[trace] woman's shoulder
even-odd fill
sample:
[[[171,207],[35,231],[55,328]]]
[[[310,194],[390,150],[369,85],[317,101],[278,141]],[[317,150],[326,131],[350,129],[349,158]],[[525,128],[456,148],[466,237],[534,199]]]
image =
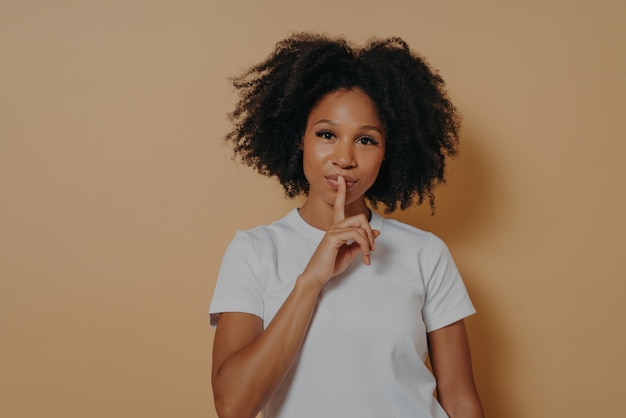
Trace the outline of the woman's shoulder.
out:
[[[428,240],[435,235],[430,232],[420,228],[395,219],[385,217],[376,213],[375,217],[376,216],[380,218],[381,227],[386,233],[390,233],[397,234],[416,239]]]
[[[443,240],[434,233],[395,219],[387,218],[377,214],[377,216],[381,218],[381,234],[386,235],[392,239],[422,247],[428,247],[438,252],[447,249],[447,246]]]
[[[270,223],[259,225],[255,227],[247,229],[240,229],[236,231],[233,241],[239,241],[253,243],[265,242],[271,239],[277,235],[283,235],[293,232],[293,220],[295,209],[293,209],[283,217]]]

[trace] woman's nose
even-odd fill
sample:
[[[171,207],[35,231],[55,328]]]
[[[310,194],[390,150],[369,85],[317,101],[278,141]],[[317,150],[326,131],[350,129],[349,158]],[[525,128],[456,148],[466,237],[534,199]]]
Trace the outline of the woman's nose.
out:
[[[355,166],[356,162],[354,156],[354,147],[351,141],[337,141],[333,154],[333,163],[343,168],[350,168]]]

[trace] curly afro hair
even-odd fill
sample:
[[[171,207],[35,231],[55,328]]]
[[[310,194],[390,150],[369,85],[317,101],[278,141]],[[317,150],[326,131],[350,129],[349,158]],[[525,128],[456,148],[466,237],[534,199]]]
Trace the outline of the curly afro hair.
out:
[[[386,134],[386,153],[377,180],[365,195],[375,209],[381,202],[389,213],[398,207],[405,209],[414,203],[421,205],[426,197],[434,211],[433,187],[444,181],[446,158],[457,154],[460,119],[444,88],[444,81],[419,55],[411,51],[406,42],[397,37],[370,40],[363,48],[357,48],[342,38],[333,38],[311,33],[297,33],[277,43],[269,58],[230,80],[239,94],[239,101],[229,117],[234,129],[226,136],[226,141],[233,143],[235,157],[264,175],[277,177],[289,198],[308,193],[309,186],[303,172],[301,144],[309,113],[318,101],[328,93],[341,89],[361,89],[374,101]]]

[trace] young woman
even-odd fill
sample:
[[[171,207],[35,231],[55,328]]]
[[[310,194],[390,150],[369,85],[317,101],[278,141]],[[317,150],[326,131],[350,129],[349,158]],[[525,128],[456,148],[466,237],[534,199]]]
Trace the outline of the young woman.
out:
[[[433,187],[444,180],[445,160],[456,152],[459,126],[455,109],[445,94],[443,80],[399,38],[372,41],[360,49],[343,40],[312,34],[296,34],[278,43],[275,50],[267,59],[233,80],[241,98],[231,117],[235,129],[227,136],[240,159],[265,175],[277,177],[290,197],[305,193],[306,202],[276,223],[237,233],[224,256],[210,309],[211,323],[217,326],[214,343],[212,381],[216,407],[220,417],[254,417],[261,409],[266,417],[472,417],[484,416],[473,379],[468,343],[463,319],[475,312],[458,272],[444,243],[432,234],[383,217],[368,208],[383,204],[387,212],[426,200],[434,207]],[[433,373],[424,364],[429,356]]]

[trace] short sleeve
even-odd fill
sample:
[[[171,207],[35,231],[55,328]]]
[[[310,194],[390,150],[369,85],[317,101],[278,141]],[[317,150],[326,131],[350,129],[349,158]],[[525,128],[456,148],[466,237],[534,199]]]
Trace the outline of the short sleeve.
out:
[[[209,308],[210,322],[212,326],[216,326],[221,313],[228,312],[240,312],[252,314],[262,318],[264,309],[263,298],[263,288],[256,275],[258,263],[254,243],[246,232],[238,231],[226,250],[222,260],[212,300]]]
[[[446,326],[475,313],[476,311],[470,299],[462,279],[447,247],[443,241],[434,235],[430,233],[429,254],[428,259],[430,264],[427,270],[425,303],[422,309],[422,313],[426,327],[426,331],[430,332]]]

